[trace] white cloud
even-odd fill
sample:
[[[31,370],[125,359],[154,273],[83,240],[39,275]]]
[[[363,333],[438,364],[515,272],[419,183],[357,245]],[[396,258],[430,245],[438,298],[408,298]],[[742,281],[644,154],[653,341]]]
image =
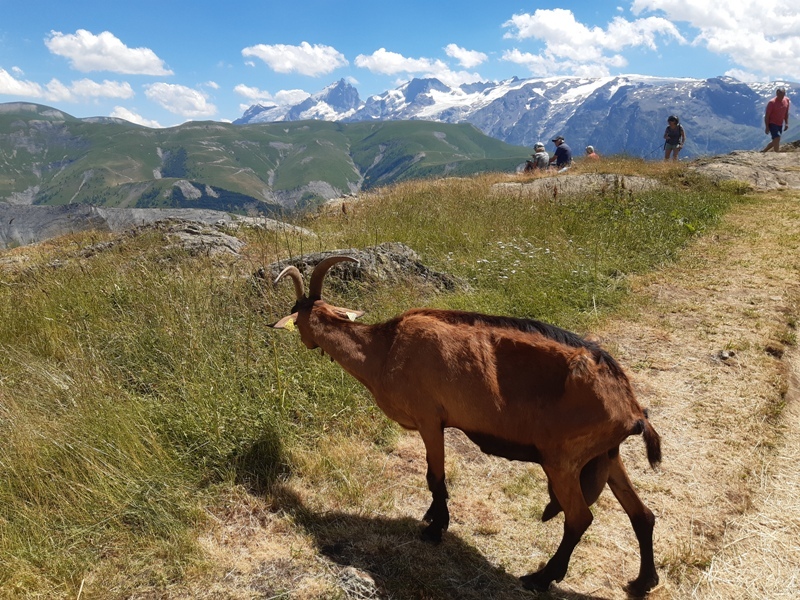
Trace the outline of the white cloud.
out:
[[[66,34],[52,30],[44,42],[52,54],[67,58],[73,68],[82,72],[97,71],[109,71],[117,73],[160,76],[171,75],[172,71],[166,68],[163,61],[149,48],[130,48],[110,32],[106,31],[96,35],[86,30],[80,29],[74,34]]]
[[[200,91],[180,85],[159,82],[145,86],[145,93],[146,97],[172,113],[189,118],[210,117],[217,113],[217,107],[209,102],[206,94]]]
[[[541,40],[558,55],[564,51],[573,52],[590,48],[593,53],[599,50],[619,51],[626,47],[635,47],[644,46],[650,49],[656,49],[655,37],[661,35],[673,38],[680,42],[686,42],[675,25],[666,19],[658,17],[651,17],[629,21],[621,17],[614,17],[606,30],[597,26],[590,28],[576,20],[572,11],[564,9],[543,10],[539,9],[532,14],[516,14],[502,26],[513,30],[504,36],[520,40],[531,38]]]
[[[280,44],[272,45],[260,44],[242,49],[242,55],[246,57],[254,57],[261,60],[277,73],[291,73],[295,72],[309,76],[318,76],[328,74],[338,68],[349,64],[344,55],[332,47],[318,44],[312,45],[304,41],[298,46],[293,46]]]
[[[408,77],[435,78],[453,88],[465,83],[472,83],[483,80],[480,74],[463,71],[452,71],[446,63],[439,59],[419,58],[409,58],[397,53],[382,48],[369,55],[358,55],[354,63],[359,67],[366,68],[375,73],[386,75],[404,75]],[[395,83],[400,86],[404,81],[399,78]]]
[[[52,102],[71,102],[75,101],[75,97],[69,87],[68,87],[58,80],[54,78],[46,85],[46,91],[43,97]]]
[[[34,98],[41,98],[44,94],[43,88],[37,83],[19,79],[0,67],[0,94],[4,95],[21,96],[26,96]]]
[[[133,97],[135,94],[129,83],[104,80],[101,84],[89,79],[85,78],[78,81],[73,81],[71,87],[71,93],[75,96],[83,98],[116,98],[125,99]]]
[[[740,70],[741,69],[730,69],[723,74],[725,75],[737,79],[740,81],[748,83],[759,82],[765,82],[769,81],[768,77],[755,75],[755,74]]]
[[[463,84],[473,83],[483,81],[483,78],[477,73],[472,73],[465,71],[452,71],[448,69],[448,70],[426,74],[422,75],[425,77],[434,77],[447,85],[451,87],[457,87]]]
[[[272,95],[268,92],[255,87],[251,87],[244,84],[239,84],[234,87],[234,92],[243,97],[254,102],[272,102],[273,100]]]
[[[375,73],[386,75],[392,75],[403,74],[407,76],[416,76],[426,78],[435,78],[452,87],[467,83],[471,83],[483,80],[479,74],[462,71],[452,71],[444,61],[438,59],[420,58],[409,58],[397,53],[382,48],[369,55],[358,55],[355,60],[356,66],[367,69]],[[398,80],[398,84],[403,82]]]
[[[657,49],[657,40],[661,38],[687,43],[676,26],[668,20],[660,17],[650,17],[629,21],[621,17],[614,17],[605,29],[601,27],[589,27],[577,21],[572,11],[564,9],[545,10],[540,8],[532,13],[516,14],[502,26],[509,29],[505,37],[522,41],[533,39],[545,44],[542,52],[536,55],[516,49],[504,52],[503,59],[526,66],[533,74],[541,76],[566,72],[584,76],[603,76],[608,74],[611,67],[623,67],[628,61],[619,53],[628,48],[638,48]]]
[[[690,3],[683,0],[634,0],[631,9],[636,15],[646,12],[663,13],[670,21],[684,23],[698,31],[693,43],[725,57],[744,69],[732,69],[741,73],[748,70],[750,77],[778,79],[782,77],[800,79],[800,5],[794,0],[776,0],[765,3],[760,0],[741,0],[729,3],[718,0]]]
[[[136,124],[151,128],[162,128],[163,126],[154,120],[147,119],[138,114],[120,106],[115,106],[110,115],[111,117],[123,119]]]
[[[36,99],[42,99],[52,102],[76,102],[89,99],[110,98],[126,99],[135,96],[134,91],[127,82],[121,82],[104,80],[102,84],[86,78],[73,82],[68,86],[57,79],[52,79],[45,87],[35,82],[18,79],[0,67],[0,94],[6,95],[25,96]]]
[[[280,90],[275,94],[274,99],[279,105],[294,104],[299,103],[312,95],[305,91],[298,89],[294,89],[290,90]]]
[[[20,77],[24,76],[24,71],[20,68],[16,66],[12,66],[11,70],[15,77]]]
[[[267,91],[255,87],[251,87],[244,84],[239,84],[233,89],[236,93],[254,103],[266,103],[280,105],[293,105],[301,102],[310,96],[308,92],[299,89],[287,90],[281,90],[273,95]]]
[[[375,73],[390,75],[401,73],[427,73],[437,71],[445,71],[449,68],[443,61],[424,58],[417,59],[404,57],[403,55],[381,48],[370,55],[358,55],[355,60],[356,66],[367,69]]]
[[[446,45],[445,51],[447,55],[458,60],[460,65],[468,69],[479,65],[486,61],[488,57],[485,53],[477,51],[464,49],[453,43]]]
[[[559,74],[566,72],[576,76],[596,78],[610,76],[610,68],[620,68],[627,65],[626,59],[619,55],[608,57],[587,62],[580,62],[562,58],[556,59],[545,54],[535,54],[522,52],[517,49],[505,51],[501,59],[526,67],[534,76],[543,77]]]

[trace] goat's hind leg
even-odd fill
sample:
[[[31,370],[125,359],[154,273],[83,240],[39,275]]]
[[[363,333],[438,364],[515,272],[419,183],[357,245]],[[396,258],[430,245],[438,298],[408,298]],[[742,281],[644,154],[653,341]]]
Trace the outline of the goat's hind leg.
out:
[[[627,590],[632,596],[642,597],[658,584],[659,580],[654,561],[653,534],[655,519],[654,515],[643,503],[634,489],[620,457],[616,455],[611,460],[609,471],[608,484],[617,499],[629,517],[638,541],[640,549],[640,570],[637,578],[628,583]]]
[[[582,492],[579,473],[562,473],[556,470],[544,467],[554,494],[565,513],[564,534],[557,550],[544,567],[537,572],[526,575],[520,578],[526,590],[545,591],[553,581],[561,581],[566,574],[570,558],[575,547],[586,530],[591,524],[593,517]]]
[[[428,487],[432,494],[432,503],[422,519],[430,524],[422,531],[422,540],[437,543],[441,541],[443,531],[447,530],[449,525],[449,511],[447,505],[448,494],[445,481],[444,434],[443,428],[439,425],[426,428],[420,428],[419,431],[426,448],[427,471],[426,478]]]
[[[581,471],[580,479],[582,492],[587,505],[590,506],[596,502],[605,486],[608,478],[609,466],[609,457],[608,453],[603,453],[588,462]],[[542,522],[546,522],[556,516],[563,509],[552,491],[552,485],[548,482],[548,492],[551,499],[543,511],[541,518]]]

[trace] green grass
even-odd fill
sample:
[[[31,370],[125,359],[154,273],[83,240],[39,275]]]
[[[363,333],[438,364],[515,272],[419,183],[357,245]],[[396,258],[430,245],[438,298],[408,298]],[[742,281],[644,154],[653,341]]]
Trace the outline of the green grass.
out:
[[[400,184],[346,214],[301,221],[319,235],[313,239],[253,229],[244,233],[249,242],[247,257],[235,262],[189,255],[168,245],[157,231],[127,238],[111,248],[84,256],[78,251],[105,237],[88,234],[6,253],[30,257],[22,266],[0,268],[0,521],[0,597],[75,597],[85,577],[94,576],[96,589],[117,590],[109,596],[129,597],[144,589],[166,589],[203,565],[196,538],[206,525],[206,508],[235,486],[269,495],[272,485],[293,472],[332,489],[338,502],[355,504],[363,490],[347,474],[359,461],[327,451],[328,463],[313,458],[323,449],[338,448],[337,440],[367,440],[379,446],[390,444],[396,431],[373,404],[364,388],[330,361],[313,359],[295,336],[265,327],[293,305],[291,285],[274,287],[251,275],[263,264],[294,254],[396,241],[411,245],[428,265],[466,279],[473,291],[435,296],[411,284],[350,288],[338,294],[327,288],[333,302],[368,310],[367,319],[380,319],[416,305],[426,304],[537,318],[581,331],[614,312],[627,291],[626,276],[653,269],[676,256],[691,237],[707,230],[737,197],[733,192],[690,177],[679,168],[623,162],[619,168],[646,170],[668,183],[668,190],[638,195],[586,196],[541,203],[489,193],[498,176]]]
[[[626,275],[642,272],[671,260],[691,237],[711,226],[736,194],[699,180],[688,181],[682,171],[639,162],[639,171],[647,169],[670,185],[662,190],[632,195],[625,191],[592,194],[555,201],[532,200],[490,192],[497,175],[450,180],[445,184],[421,184],[415,181],[400,185],[362,210],[357,206],[347,215],[320,224],[339,248],[360,247],[390,241],[403,241],[423,255],[427,264],[461,277],[472,285],[474,292],[435,299],[442,306],[547,320],[571,328],[585,328],[595,316],[615,307],[626,290]]]

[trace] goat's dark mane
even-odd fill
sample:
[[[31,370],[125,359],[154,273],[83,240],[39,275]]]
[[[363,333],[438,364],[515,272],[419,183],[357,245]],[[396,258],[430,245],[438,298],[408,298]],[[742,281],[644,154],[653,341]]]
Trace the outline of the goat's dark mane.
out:
[[[426,312],[445,322],[452,324],[467,324],[472,326],[483,324],[492,327],[517,330],[527,333],[537,333],[556,342],[575,348],[584,348],[590,352],[597,363],[605,363],[615,376],[623,375],[623,370],[616,360],[604,349],[597,343],[572,332],[550,324],[535,320],[462,311],[422,309]]]

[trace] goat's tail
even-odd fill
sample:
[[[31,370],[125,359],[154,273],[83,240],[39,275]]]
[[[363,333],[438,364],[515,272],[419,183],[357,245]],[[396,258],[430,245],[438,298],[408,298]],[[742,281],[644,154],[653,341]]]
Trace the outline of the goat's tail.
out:
[[[653,469],[662,461],[661,442],[660,437],[650,422],[648,417],[647,410],[644,410],[644,419],[642,420],[643,430],[643,436],[646,448],[648,461]]]
[[[660,437],[649,421],[647,410],[644,408],[642,417],[636,421],[634,425],[629,432],[629,435],[635,435],[642,434],[644,439],[648,461],[653,469],[660,463],[662,458],[661,449],[661,442]]]

